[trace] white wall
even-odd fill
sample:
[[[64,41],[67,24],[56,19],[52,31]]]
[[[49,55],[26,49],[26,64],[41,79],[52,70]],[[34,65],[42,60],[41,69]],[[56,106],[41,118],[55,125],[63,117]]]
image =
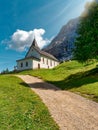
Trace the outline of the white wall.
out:
[[[23,70],[32,69],[33,67],[33,60],[32,59],[28,59],[26,60],[22,60],[17,62],[17,69],[19,70]],[[28,66],[26,66],[26,62],[28,62]],[[21,63],[23,63],[23,67],[21,67]]]
[[[30,57],[33,56],[40,59],[40,55],[32,46],[26,57]]]
[[[59,64],[59,63],[53,60],[43,56],[41,56],[41,61],[39,62],[33,61],[33,68],[38,68],[38,64],[40,64],[40,68],[47,68],[45,69],[51,68],[49,69],[53,68]],[[48,59],[48,63],[47,65],[47,61]],[[44,57],[44,62],[43,60]]]
[[[40,61],[32,59],[25,59],[17,62],[17,69],[20,70],[34,69],[38,69],[38,63],[40,67],[41,68],[45,68],[46,69],[51,68],[49,69],[53,68],[59,64],[58,62],[43,56],[41,56],[41,60]],[[26,66],[26,62],[28,62],[28,66]],[[23,67],[21,67],[21,63],[23,63]],[[44,61],[43,63],[43,59],[44,57]],[[48,59],[48,63],[47,65],[47,61]]]
[[[33,69],[38,69],[38,64],[40,64],[40,61],[33,60]]]

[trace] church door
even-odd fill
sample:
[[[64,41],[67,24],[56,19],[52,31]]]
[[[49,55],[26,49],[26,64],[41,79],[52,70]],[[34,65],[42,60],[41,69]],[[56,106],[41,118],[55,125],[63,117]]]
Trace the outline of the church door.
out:
[[[40,69],[40,64],[38,64],[38,69]]]

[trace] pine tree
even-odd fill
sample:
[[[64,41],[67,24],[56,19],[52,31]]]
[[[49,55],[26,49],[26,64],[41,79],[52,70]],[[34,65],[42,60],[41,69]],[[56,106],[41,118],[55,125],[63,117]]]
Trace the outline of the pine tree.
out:
[[[87,15],[81,18],[81,20],[78,31],[78,36],[75,43],[74,55],[75,59],[76,59],[80,62],[85,62],[87,61],[98,57],[98,4],[97,2],[93,2],[91,6],[89,8]]]

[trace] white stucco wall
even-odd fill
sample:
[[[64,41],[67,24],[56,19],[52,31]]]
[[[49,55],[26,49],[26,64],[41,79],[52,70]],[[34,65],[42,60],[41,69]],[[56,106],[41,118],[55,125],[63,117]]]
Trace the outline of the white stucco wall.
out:
[[[18,70],[22,70],[33,69],[33,60],[31,59],[25,59],[27,60],[22,60],[17,62],[17,68]],[[28,62],[28,66],[26,66],[26,62]],[[23,67],[21,67],[21,62],[23,65]]]
[[[40,68],[47,68],[45,69],[51,68],[49,69],[53,68],[59,64],[59,63],[53,60],[43,56],[41,56],[41,61],[40,62],[36,61],[33,60],[33,67],[34,69],[38,68],[38,64],[40,64]],[[47,61],[48,59],[48,63],[47,65]],[[44,62],[43,60],[44,57]]]
[[[45,56],[41,56],[41,60],[40,61],[36,59],[24,59],[17,62],[17,69],[21,71],[21,70],[27,70],[27,69],[38,69],[38,68],[45,68],[45,69],[48,69],[48,68],[50,69],[53,68],[59,64],[57,61],[54,61],[54,60],[50,59],[48,57],[45,57]],[[28,66],[26,66],[26,62],[28,62]],[[24,65],[21,67],[21,63]],[[44,61],[43,61],[43,58],[44,58]],[[47,60],[49,61],[47,62]],[[48,63],[48,64],[47,64]]]
[[[38,64],[40,64],[40,61],[34,60],[33,61],[33,69],[38,69]]]
[[[32,46],[29,52],[26,57],[31,57],[32,56],[37,58],[40,59],[40,55]]]

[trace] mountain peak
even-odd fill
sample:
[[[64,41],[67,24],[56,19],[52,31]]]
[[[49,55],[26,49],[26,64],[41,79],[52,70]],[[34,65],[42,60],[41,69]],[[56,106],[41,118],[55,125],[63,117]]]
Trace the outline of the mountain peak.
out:
[[[76,31],[77,33],[77,29],[80,22],[80,17],[73,19],[69,21],[66,25],[63,26],[58,34],[52,41],[48,47],[47,47],[43,50],[55,56],[58,60],[62,61],[71,59],[72,57],[72,50],[74,47],[74,42],[76,38],[77,34]]]

